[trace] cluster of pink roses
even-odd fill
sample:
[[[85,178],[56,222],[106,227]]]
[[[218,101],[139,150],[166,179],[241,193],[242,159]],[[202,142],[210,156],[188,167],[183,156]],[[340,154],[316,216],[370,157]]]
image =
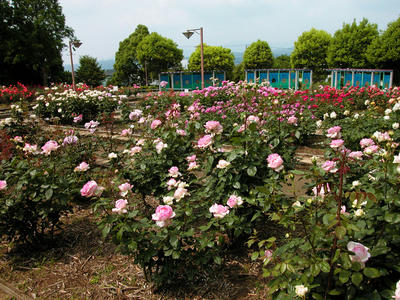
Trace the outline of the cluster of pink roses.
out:
[[[188,169],[186,170],[190,171],[198,168],[199,167],[197,163],[197,159],[196,155],[193,155],[186,157],[186,159],[188,163]]]
[[[230,195],[227,201],[227,206],[215,203],[209,208],[209,212],[212,213],[215,218],[224,218],[230,212],[229,209],[237,207],[243,204],[243,201],[241,197],[236,195]]]

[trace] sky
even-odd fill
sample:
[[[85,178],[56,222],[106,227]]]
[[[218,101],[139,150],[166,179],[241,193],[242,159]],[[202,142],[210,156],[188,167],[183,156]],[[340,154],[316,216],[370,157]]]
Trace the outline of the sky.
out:
[[[333,35],[336,30],[342,28],[343,23],[352,23],[354,19],[358,22],[366,18],[372,23],[376,23],[381,31],[385,30],[388,23],[394,21],[400,17],[400,0],[215,0],[59,0],[65,16],[67,25],[74,29],[76,37],[82,41],[82,46],[74,52],[74,62],[79,60],[80,56],[87,55],[97,58],[98,60],[113,59],[121,41],[128,37],[135,29],[138,24],[143,24],[147,26],[150,32],[156,32],[174,41],[187,58],[200,42],[199,36],[195,34],[189,40],[181,34],[188,29],[204,28],[204,43],[215,46],[221,46],[229,48],[234,52],[243,52],[247,46],[258,39],[267,41],[272,49],[293,47],[294,43],[303,32],[313,28],[324,30]],[[69,50],[65,49],[62,54],[65,64],[69,64]]]

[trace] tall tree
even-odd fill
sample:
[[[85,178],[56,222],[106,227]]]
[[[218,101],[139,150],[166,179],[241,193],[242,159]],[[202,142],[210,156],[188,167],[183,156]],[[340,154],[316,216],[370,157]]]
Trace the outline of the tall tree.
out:
[[[210,46],[206,44],[203,44],[204,70],[207,71],[212,71],[214,70],[231,72],[234,67],[234,56],[230,49],[219,46]],[[194,52],[190,56],[188,65],[188,69],[192,71],[199,71],[201,68],[201,49],[199,45]]]
[[[79,63],[79,67],[76,72],[76,77],[78,82],[83,82],[90,86],[100,86],[106,77],[105,71],[101,67],[97,61],[97,59],[86,55],[81,57],[80,58]]]
[[[276,57],[274,60],[273,68],[278,68],[282,69],[291,68],[290,56],[285,54],[283,54],[281,55]]]
[[[317,77],[317,82],[324,72],[324,69],[328,67],[327,58],[328,48],[332,40],[332,38],[330,34],[323,30],[318,30],[313,28],[309,31],[303,32],[298,38],[294,45],[294,49],[290,57],[292,67],[297,68],[308,68],[313,70],[313,75]]]
[[[166,71],[181,68],[181,62],[183,58],[183,50],[179,49],[178,48],[177,44],[170,39],[163,37],[157,33],[153,32],[142,39],[137,48],[137,58],[141,65],[146,68],[147,72],[151,75],[152,78],[158,78],[158,74],[163,71]]]
[[[67,37],[72,38],[73,30],[66,26],[65,19],[62,9],[57,0],[0,0],[0,13],[2,18],[0,28],[0,38],[2,46],[0,46],[0,66],[2,70],[0,77],[0,81],[4,83],[12,83],[17,81],[21,81],[27,83],[41,83],[46,85],[48,81],[59,81],[64,71],[62,64],[61,52],[64,45],[62,40]]]
[[[115,57],[114,71],[111,81],[112,84],[119,85],[123,85],[128,86],[134,83],[143,83],[144,74],[141,66],[137,57],[137,48],[139,44],[149,33],[148,29],[145,25],[139,24],[134,31],[129,37],[124,40],[120,42],[118,51],[116,52]]]
[[[388,24],[387,28],[379,37],[372,41],[371,45],[367,48],[367,55],[368,61],[376,67],[381,68],[393,69],[395,74],[394,79],[396,83],[400,83],[400,18]]]
[[[254,42],[248,47],[246,49],[243,56],[244,69],[265,69],[273,67],[273,60],[274,60],[272,52],[268,43],[265,41],[257,40],[259,41]]]
[[[331,43],[328,49],[328,54],[327,59],[329,67],[344,68],[366,68],[371,67],[371,63],[368,62],[366,53],[367,49],[372,42],[378,35],[377,25],[369,23],[367,19],[364,18],[357,26],[355,19],[352,24],[348,24],[344,23],[342,29],[336,31],[334,35]]]

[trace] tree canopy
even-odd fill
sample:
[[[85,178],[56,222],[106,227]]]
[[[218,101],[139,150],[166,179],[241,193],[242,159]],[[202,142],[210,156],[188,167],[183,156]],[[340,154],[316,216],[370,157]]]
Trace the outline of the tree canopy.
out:
[[[377,25],[369,23],[367,19],[364,18],[357,26],[355,19],[352,24],[348,24],[344,23],[342,29],[337,30],[334,35],[331,43],[328,49],[327,62],[330,67],[341,68],[366,68],[371,67],[366,55],[367,49],[374,39],[378,37],[378,32]]]
[[[106,77],[105,71],[101,67],[97,61],[97,59],[86,55],[81,57],[80,58],[79,63],[79,67],[76,72],[76,77],[78,82],[83,82],[90,86],[100,86]]]
[[[294,44],[294,49],[292,53],[290,58],[292,67],[297,68],[308,68],[312,70],[317,73],[321,73],[323,69],[328,67],[327,60],[327,54],[328,48],[332,39],[330,34],[323,30],[318,30],[313,28],[310,30],[302,33]]]
[[[73,34],[73,30],[66,25],[65,18],[62,12],[62,9],[57,0],[0,0],[0,45],[0,83],[14,83],[18,81],[33,84],[37,84],[41,83],[45,85],[50,81],[61,81],[64,71],[62,63],[61,51],[64,46],[63,41],[64,38],[72,38]]]
[[[387,28],[379,37],[372,41],[371,45],[367,48],[367,57],[369,62],[378,68],[384,68],[393,69],[395,73],[395,81],[400,82],[400,27],[400,17],[397,20],[388,24]]]
[[[274,60],[272,52],[268,43],[265,41],[257,40],[259,41],[254,42],[248,47],[246,49],[243,56],[244,69],[265,69],[273,67],[273,60]]]
[[[148,29],[145,25],[139,24],[133,33],[129,35],[129,37],[120,42],[118,50],[115,55],[115,60],[114,69],[115,71],[111,80],[111,83],[118,85],[124,85],[128,86],[134,83],[143,83],[144,73],[137,57],[137,48],[139,44],[149,33]]]
[[[157,33],[154,32],[144,37],[142,41],[138,44],[137,49],[136,55],[139,62],[142,66],[147,68],[147,70],[153,78],[158,77],[158,73],[165,71],[181,68],[181,62],[183,58],[183,50],[179,49],[178,48],[177,44],[170,39],[163,37]]]
[[[283,69],[287,68],[291,68],[290,57],[289,55],[283,54],[274,59],[273,69],[274,68],[279,68]]]
[[[229,72],[233,70],[234,66],[234,56],[230,49],[219,46],[210,46],[206,44],[203,44],[204,70],[209,71],[217,70],[220,71],[225,71]],[[189,59],[188,69],[192,71],[199,71],[201,68],[201,50],[199,45],[196,49],[191,55]]]

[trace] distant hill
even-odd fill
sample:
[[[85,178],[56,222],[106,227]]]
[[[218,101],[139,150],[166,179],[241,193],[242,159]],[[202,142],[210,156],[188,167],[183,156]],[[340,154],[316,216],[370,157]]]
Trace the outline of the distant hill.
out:
[[[293,48],[277,48],[271,47],[272,52],[275,57],[285,54],[286,55],[290,55],[293,50]],[[98,60],[99,63],[103,70],[112,70],[115,60],[113,59],[107,59],[105,60]],[[242,62],[243,58],[244,51],[242,52],[231,52],[234,54],[235,58],[235,64],[239,64]],[[185,57],[183,61],[183,67],[187,66],[188,61],[190,57]],[[65,64],[64,67],[65,70],[70,71],[72,70],[70,64]],[[76,65],[74,62],[74,67],[75,71],[79,66],[78,62]]]

